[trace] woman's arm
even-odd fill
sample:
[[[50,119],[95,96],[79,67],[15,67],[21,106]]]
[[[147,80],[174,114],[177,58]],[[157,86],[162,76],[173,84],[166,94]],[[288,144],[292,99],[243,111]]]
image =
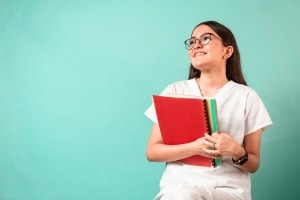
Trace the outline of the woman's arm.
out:
[[[260,163],[260,149],[261,141],[262,129],[260,129],[258,130],[245,136],[244,139],[244,147],[240,146],[237,146],[236,149],[235,154],[231,157],[235,160],[237,160],[241,157],[245,155],[245,151],[249,152],[248,153],[248,161],[244,164],[240,166],[240,168],[251,173],[253,173],[257,171],[259,167]]]
[[[153,125],[147,147],[146,155],[148,160],[154,162],[169,162],[179,160],[193,155],[197,155],[210,156],[204,152],[202,148],[208,148],[204,143],[204,138],[200,138],[190,143],[183,144],[177,145],[165,145],[163,142],[160,130],[158,125],[157,124],[153,124]]]

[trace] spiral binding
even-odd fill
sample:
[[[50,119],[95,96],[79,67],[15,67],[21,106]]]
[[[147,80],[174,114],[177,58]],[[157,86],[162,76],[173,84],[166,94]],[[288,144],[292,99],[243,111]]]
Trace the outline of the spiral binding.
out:
[[[212,133],[210,127],[208,113],[208,107],[207,109],[208,104],[207,99],[205,99],[203,100],[204,104],[205,117],[206,125],[206,129],[208,134],[211,135]]]
[[[210,124],[210,120],[208,116],[209,115],[208,111],[209,113],[208,109],[209,103],[207,99],[205,99],[203,100],[204,104],[205,117],[206,125],[207,132],[210,136],[212,133],[212,132]],[[215,159],[211,159],[210,161],[211,163],[211,167],[216,167],[216,164]]]

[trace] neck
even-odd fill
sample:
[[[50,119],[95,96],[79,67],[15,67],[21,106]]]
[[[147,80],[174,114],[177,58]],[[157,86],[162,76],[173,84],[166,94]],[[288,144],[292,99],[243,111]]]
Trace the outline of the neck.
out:
[[[199,86],[201,86],[207,88],[216,89],[220,88],[229,81],[228,80],[226,76],[226,75],[215,74],[211,74],[201,73],[201,77],[199,79],[198,77],[198,82]]]
[[[205,73],[201,73],[201,77],[197,79],[197,82],[200,90],[203,96],[210,97],[214,97],[217,93],[228,81],[226,75],[214,74],[208,73],[210,74]]]

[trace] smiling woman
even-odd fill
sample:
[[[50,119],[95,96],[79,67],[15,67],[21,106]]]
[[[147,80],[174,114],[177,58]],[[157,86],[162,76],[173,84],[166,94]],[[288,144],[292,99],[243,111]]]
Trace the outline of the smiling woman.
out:
[[[155,94],[173,80],[185,80],[191,63],[189,52],[184,47],[184,41],[193,37],[197,39],[205,33],[212,33],[227,43],[220,46],[222,42],[212,35],[208,44],[201,45],[199,39],[191,50],[199,55],[193,62],[196,68],[192,66],[190,77],[194,77],[173,89],[179,93],[185,89],[198,95],[209,95],[217,90],[217,99],[220,95],[225,102],[232,99],[229,92],[227,100],[223,98],[229,86],[220,84],[208,91],[199,78],[204,69],[209,72],[210,55],[214,47],[223,50],[232,45],[234,52],[227,62],[227,78],[239,83],[243,82],[238,73],[238,51],[233,42],[219,26],[193,33],[193,28],[198,22],[213,19],[221,21],[229,27],[235,34],[242,57],[243,73],[249,86],[257,91],[268,109],[275,126],[263,133],[259,171],[251,176],[253,200],[280,199],[298,199],[298,176],[294,174],[300,167],[300,162],[296,157],[300,140],[298,127],[300,112],[299,100],[300,70],[300,29],[296,28],[300,22],[299,1],[241,1],[237,0],[227,1],[220,0],[203,2],[198,0],[178,1],[171,6],[169,1],[112,0],[108,1],[90,0],[55,0],[51,1],[39,0],[22,1],[16,0],[0,0],[0,185],[0,200],[69,200],[121,199],[142,200],[149,199],[158,193],[157,188],[161,173],[165,166],[165,162],[151,163],[147,161],[144,152],[152,122],[142,115],[151,102],[150,94]],[[218,115],[221,124],[240,123],[239,107],[226,114],[227,107],[220,110],[220,101],[217,108],[226,116]],[[248,152],[248,160],[244,165],[253,160],[253,152]],[[214,148],[221,149],[220,144],[216,143]],[[149,160],[159,160],[153,157],[149,154]],[[222,124],[220,131],[227,131]],[[229,156],[228,163],[233,163]],[[213,142],[209,145],[213,148]],[[162,191],[165,185],[163,181]]]
[[[144,114],[154,121],[147,147],[147,157],[149,161],[163,162],[167,163],[164,175],[161,180],[161,189],[156,198],[161,200],[188,199],[194,200],[208,199],[229,200],[238,199],[251,200],[251,189],[250,173],[258,171],[260,160],[260,152],[261,134],[272,122],[266,109],[260,98],[255,91],[247,86],[242,73],[238,48],[233,34],[227,27],[215,21],[206,21],[197,25],[192,32],[191,38],[186,40],[185,44],[191,62],[189,80],[179,81],[169,85],[160,95],[167,96],[171,94],[190,95],[216,99],[219,130],[219,134],[206,135],[191,142],[175,145],[164,144],[153,104],[148,109]],[[195,166],[177,161],[195,155],[199,155],[213,159],[217,157],[222,160],[222,164],[214,168],[208,168],[204,166]]]

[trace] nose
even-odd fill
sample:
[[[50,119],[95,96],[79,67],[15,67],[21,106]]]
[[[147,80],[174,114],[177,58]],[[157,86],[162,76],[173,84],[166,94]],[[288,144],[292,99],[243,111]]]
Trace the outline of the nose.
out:
[[[196,39],[195,43],[193,47],[194,48],[202,48],[203,47],[203,43],[202,45],[200,39]]]

